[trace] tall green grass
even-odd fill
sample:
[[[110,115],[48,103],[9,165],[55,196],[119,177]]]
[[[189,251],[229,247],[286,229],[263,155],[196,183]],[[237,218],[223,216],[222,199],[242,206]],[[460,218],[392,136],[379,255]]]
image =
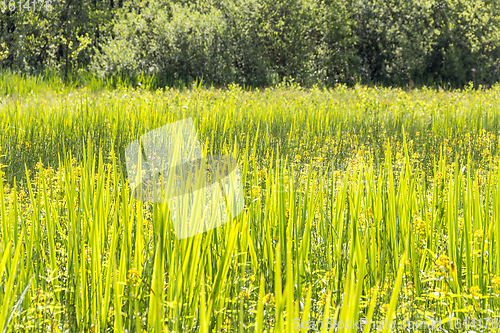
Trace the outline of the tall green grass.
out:
[[[498,312],[498,299],[491,291],[490,275],[498,272],[498,257],[492,255],[485,257],[474,256],[463,244],[477,246],[468,230],[487,230],[483,251],[499,252],[497,215],[482,217],[481,211],[498,211],[496,175],[478,191],[477,180],[472,181],[456,169],[445,176],[446,194],[441,194],[438,185],[426,187],[420,176],[412,171],[409,158],[399,183],[395,184],[389,150],[384,166],[375,177],[373,167],[362,163],[354,167],[343,176],[327,173],[287,174],[286,165],[267,169],[263,194],[247,194],[247,208],[235,220],[209,232],[182,240],[176,238],[165,203],[145,204],[131,199],[128,186],[115,164],[105,166],[101,158],[89,149],[83,164],[72,164],[70,159],[63,160],[57,171],[40,168],[29,184],[26,197],[1,183],[2,243],[2,271],[6,288],[2,293],[2,326],[21,331],[58,329],[71,331],[94,330],[162,331],[167,328],[172,331],[292,331],[296,321],[357,321],[372,315],[362,304],[363,295],[373,288],[384,288],[377,299],[370,299],[379,319],[397,320],[401,325],[406,319],[421,320],[428,317],[422,310],[435,300],[434,319],[463,318],[464,304],[479,304],[480,308]],[[447,270],[445,276],[437,278],[435,261],[438,254],[444,254],[453,259],[458,275]],[[480,294],[493,296],[479,301],[468,299],[468,289],[479,285]],[[415,222],[424,218],[427,227],[424,235],[417,234]],[[438,301],[434,299],[435,286],[448,291],[445,299]],[[247,172],[243,176],[255,187],[264,183]],[[454,217],[464,216],[464,229],[460,230]],[[247,162],[251,147],[244,147],[243,163]],[[473,207],[468,214],[459,212],[463,207]],[[389,304],[387,312],[383,312],[382,304]],[[441,175],[437,172],[435,182],[439,184]],[[422,247],[422,239],[431,241]]]
[[[467,317],[494,319],[499,311],[500,273],[499,179],[495,91],[440,93],[427,90],[412,92],[360,88],[326,91],[284,87],[261,91],[244,91],[233,85],[228,91],[198,88],[182,92],[121,90],[92,95],[81,92],[56,100],[31,98],[3,103],[1,116],[4,128],[17,127],[2,132],[0,144],[6,173],[0,180],[0,330],[14,331],[242,332],[336,332],[324,322],[392,321],[401,326],[411,321],[454,323]],[[123,148],[136,137],[163,124],[192,115],[201,141],[209,154],[231,154],[238,159],[245,189],[245,211],[223,226],[183,240],[177,240],[166,203],[142,203],[131,198],[122,159]]]
[[[386,139],[395,145],[393,158],[402,148],[404,126],[412,157],[428,171],[432,171],[434,160],[439,159],[441,146],[448,160],[457,160],[465,164],[469,153],[475,167],[486,167],[498,153],[498,135],[500,121],[496,99],[498,87],[486,91],[440,92],[425,89],[411,92],[394,89],[375,89],[358,86],[352,90],[342,87],[332,90],[304,90],[297,86],[283,86],[262,91],[244,91],[238,86],[231,86],[228,90],[202,89],[197,85],[194,89],[181,91],[172,88],[154,91],[126,88],[94,93],[85,88],[59,96],[28,96],[22,99],[4,99],[0,119],[0,152],[9,183],[15,177],[22,178],[25,163],[31,171],[40,159],[47,165],[58,166],[58,154],[70,150],[78,158],[83,158],[83,140],[102,148],[106,163],[112,145],[124,166],[123,150],[129,143],[148,131],[179,119],[193,117],[199,129],[199,137],[205,142],[217,138],[209,148],[216,153],[234,145],[244,146],[248,134],[253,144],[257,130],[263,139],[256,143],[256,158],[262,160],[270,149],[278,148],[282,159],[287,155],[294,159],[298,154],[303,161],[317,156],[341,168],[347,167],[347,160],[361,152],[370,156],[378,168],[384,159]]]

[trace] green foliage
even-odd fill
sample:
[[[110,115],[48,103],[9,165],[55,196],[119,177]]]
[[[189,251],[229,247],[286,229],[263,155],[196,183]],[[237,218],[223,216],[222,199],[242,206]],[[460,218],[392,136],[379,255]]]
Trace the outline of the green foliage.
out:
[[[376,0],[360,0],[355,4],[357,27],[355,34],[358,38],[358,50],[363,61],[362,74],[365,79],[390,84],[404,85],[414,81],[425,84],[437,83],[461,88],[470,81],[492,84],[497,78],[494,73],[496,62],[500,55],[500,19],[498,2],[487,2],[480,0],[471,1],[461,0],[456,1],[420,0],[409,1],[397,0],[388,1]]]
[[[367,83],[402,86],[427,85],[461,88],[472,82],[475,87],[491,85],[500,79],[500,5],[498,1],[474,0],[389,0],[235,0],[189,0],[134,1],[60,0],[52,2],[51,10],[12,11],[4,10],[0,24],[0,56],[2,68],[24,73],[54,70],[67,75],[89,69],[101,78],[120,77],[124,80],[136,81],[140,75],[154,76],[156,86],[187,84],[198,79],[210,84],[221,85],[236,83],[253,86],[275,85],[285,81],[296,81],[304,86]]]
[[[155,8],[146,8],[140,13],[124,11],[118,15],[114,31],[116,38],[103,46],[102,51],[95,59],[93,69],[103,75],[113,75],[121,72],[127,75],[136,75],[140,72],[153,73],[176,80],[190,81],[200,78],[207,82],[218,84],[227,84],[233,82],[252,85],[276,84],[287,78],[292,78],[303,84],[310,84],[318,82],[318,60],[321,55],[317,48],[323,38],[323,27],[327,25],[321,14],[327,9],[319,2],[307,0],[284,1],[254,0],[245,0],[233,2],[216,2],[209,4],[205,2],[184,3],[178,2],[172,4],[171,16]],[[153,18],[147,23],[145,17],[150,15],[150,9],[155,11]]]
[[[357,80],[361,73],[361,58],[358,53],[357,44],[359,37],[355,33],[358,22],[354,18],[354,14],[356,9],[351,1],[346,1],[328,0],[323,3],[319,14],[322,35],[317,47],[318,58],[315,76],[320,82],[324,82],[330,85],[341,83],[346,83],[351,84]]]
[[[500,65],[498,61],[500,54],[500,7],[497,1],[461,1],[447,2],[440,9],[441,20],[439,26],[441,33],[435,38],[436,44],[426,64],[426,73],[437,73],[436,79],[445,82],[449,82],[453,85],[471,81],[490,84],[498,80],[496,71]],[[440,58],[444,59],[440,63],[435,60]]]
[[[36,7],[30,2],[22,2],[23,6],[19,7],[20,2],[15,1],[5,2],[12,7],[2,8],[2,19],[0,25],[0,44],[5,46],[6,54],[0,57],[4,58],[1,64],[2,68],[24,73],[42,72],[46,70],[56,70],[67,75],[74,69],[85,67],[89,62],[98,36],[105,37],[109,36],[109,20],[112,14],[108,9],[109,3],[93,1],[81,1],[75,2],[68,0],[64,1],[56,1],[36,2]]]
[[[140,73],[155,74],[165,77],[170,77],[175,80],[192,81],[198,78],[203,78],[211,82],[226,83],[231,80],[231,75],[224,37],[225,23],[221,16],[221,12],[214,8],[204,13],[193,9],[195,5],[191,6],[179,4],[170,5],[166,2],[157,2],[153,5],[148,5],[140,8],[126,7],[118,13],[114,31],[116,37],[102,47],[102,51],[95,57],[92,68],[102,76],[121,74],[128,76],[135,76]]]
[[[234,81],[245,85],[258,86],[268,85],[271,74],[268,69],[269,65],[269,61],[259,35],[261,33],[257,27],[257,23],[260,17],[261,5],[257,0],[239,0],[235,1],[221,2],[215,5],[222,12],[226,22],[226,27],[225,36],[228,41],[226,50],[230,55],[230,62],[232,66],[234,75]]]
[[[264,53],[267,59],[268,69],[276,77],[276,81],[270,84],[280,83],[282,79],[290,77],[301,83],[309,83],[309,77],[315,68],[316,48],[321,36],[320,21],[322,10],[316,1],[300,0],[261,0],[259,4],[259,15],[255,23],[258,40],[262,44]]]

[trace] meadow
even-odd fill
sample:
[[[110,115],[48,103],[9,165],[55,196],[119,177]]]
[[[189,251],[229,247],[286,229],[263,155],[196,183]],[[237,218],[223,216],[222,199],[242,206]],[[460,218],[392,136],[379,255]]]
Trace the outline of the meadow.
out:
[[[465,323],[475,332],[496,332],[500,326],[500,130],[499,85],[486,90],[468,88],[452,91],[424,88],[407,91],[395,88],[346,87],[305,89],[292,83],[259,90],[246,90],[235,84],[221,90],[196,84],[186,89],[171,88],[152,90],[142,86],[109,88],[84,86],[62,87],[56,82],[35,82],[7,75],[0,79],[0,331],[14,332],[352,332],[348,323],[389,321],[396,326],[362,326],[356,331],[441,332],[463,332]],[[203,234],[177,240],[166,203],[142,203],[131,197],[123,156],[125,147],[144,133],[186,117],[192,117],[206,154],[230,154],[238,160],[245,192],[245,210],[233,220]]]

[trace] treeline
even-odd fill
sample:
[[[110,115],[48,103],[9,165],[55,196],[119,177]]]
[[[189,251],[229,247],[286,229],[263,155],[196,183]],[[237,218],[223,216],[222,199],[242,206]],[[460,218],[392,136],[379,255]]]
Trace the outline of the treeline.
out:
[[[112,77],[136,78],[141,75],[154,76],[157,85],[191,81],[202,78],[204,82],[221,85],[233,82],[253,86],[265,86],[292,79],[302,85],[323,84],[331,86],[337,83],[353,84],[357,83],[408,86],[424,84],[460,88],[469,83],[490,85],[499,80],[500,54],[500,0],[236,0],[158,1],[130,0],[81,0],[35,1],[37,7],[27,10],[23,1],[5,1],[0,26],[0,59],[2,68],[24,73],[52,70],[67,76],[89,71],[103,78]]]

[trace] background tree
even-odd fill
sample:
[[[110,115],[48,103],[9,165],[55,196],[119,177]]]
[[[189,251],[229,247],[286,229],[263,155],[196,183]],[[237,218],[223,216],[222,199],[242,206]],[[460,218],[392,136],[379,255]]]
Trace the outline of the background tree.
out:
[[[137,0],[52,0],[50,9],[44,7],[33,10],[4,8],[0,22],[0,59],[2,68],[24,73],[55,71],[66,77],[88,71],[103,78],[117,75],[130,78],[154,74],[156,85],[171,84],[180,80],[186,82],[202,78],[205,82],[224,85],[233,82],[254,86],[272,85],[290,78],[304,85],[345,83],[351,85],[357,82],[387,85],[437,85],[460,88],[472,81],[477,85],[498,82],[498,60],[500,56],[500,2],[496,0],[281,0],[165,0],[153,1]]]

